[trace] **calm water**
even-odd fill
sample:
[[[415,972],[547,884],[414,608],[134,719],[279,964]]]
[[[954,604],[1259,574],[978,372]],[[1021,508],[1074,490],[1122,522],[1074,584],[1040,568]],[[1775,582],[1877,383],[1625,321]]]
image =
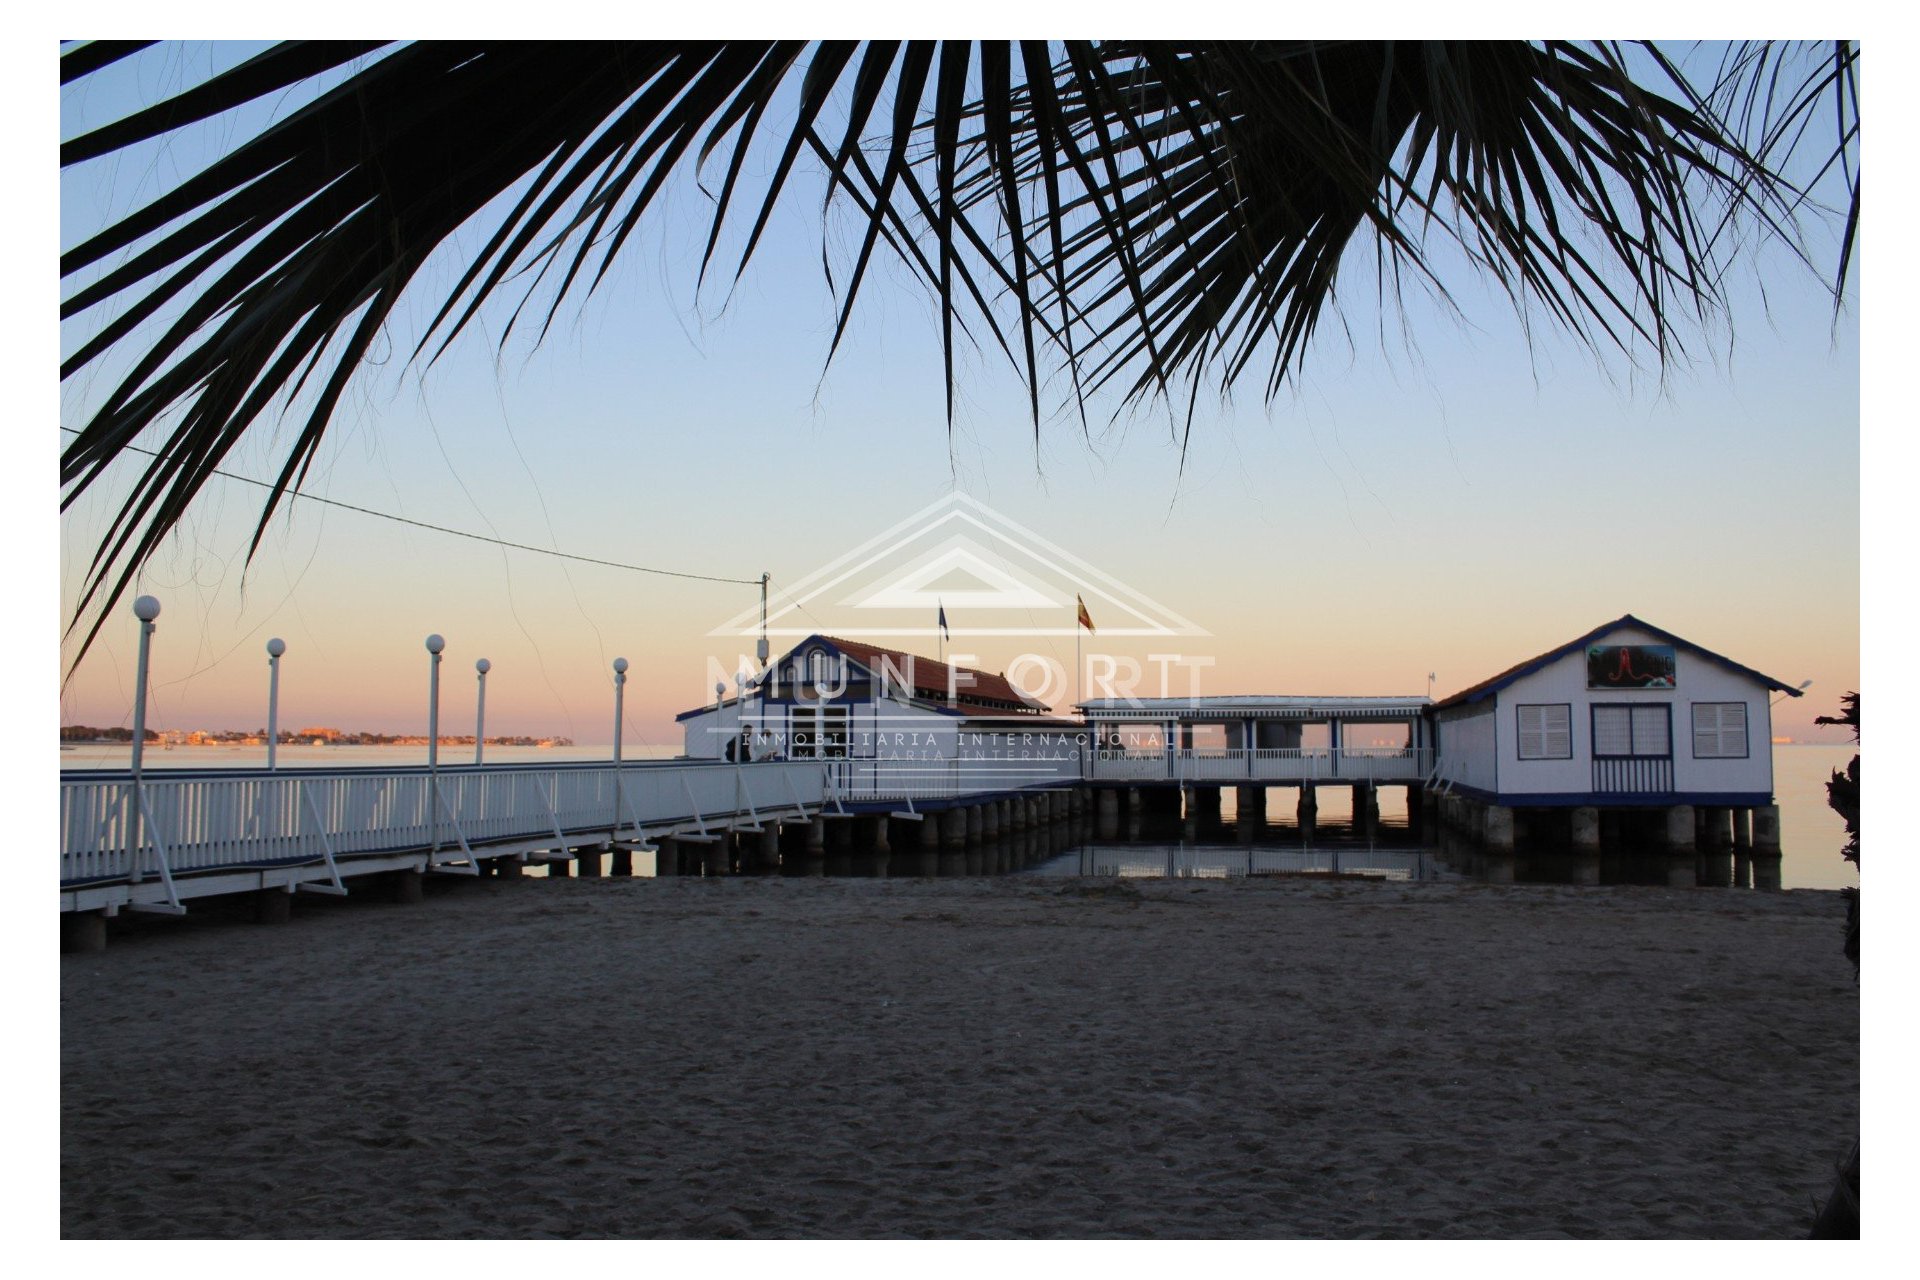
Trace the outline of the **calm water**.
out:
[[[1350,791],[1332,786],[1320,790],[1318,817],[1321,839],[1309,850],[1293,839],[1295,791],[1270,788],[1267,836],[1252,849],[1254,874],[1294,871],[1364,872],[1408,879],[1450,878],[1459,872],[1407,839],[1404,788],[1380,790],[1381,830],[1373,841],[1342,837],[1351,820]],[[1846,838],[1841,820],[1826,806],[1825,783],[1834,769],[1843,768],[1856,750],[1851,746],[1775,746],[1775,791],[1781,810],[1783,858],[1782,879],[1785,888],[1836,889],[1858,885],[1858,874],[1838,854]],[[1098,843],[1063,852],[1040,868],[1047,873],[1073,874],[1086,861],[1104,873],[1163,874],[1170,864],[1177,874],[1212,876],[1246,874],[1250,850],[1229,836],[1214,841]],[[424,746],[317,747],[289,745],[279,750],[279,766],[290,769],[425,764]],[[169,750],[149,748],[144,761],[149,768],[244,768],[265,766],[265,747],[180,747]],[[611,759],[609,746],[487,747],[486,762],[504,764]],[[59,752],[60,768],[127,768],[129,748],[87,745]],[[627,752],[631,759],[666,759],[678,754],[673,748],[636,748]],[[442,748],[442,764],[471,763],[471,748]],[[1235,791],[1223,787],[1222,818],[1235,819]]]

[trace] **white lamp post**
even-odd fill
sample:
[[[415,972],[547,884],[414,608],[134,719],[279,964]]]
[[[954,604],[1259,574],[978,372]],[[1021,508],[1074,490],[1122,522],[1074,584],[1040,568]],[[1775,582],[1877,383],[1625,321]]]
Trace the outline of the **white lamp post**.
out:
[[[134,601],[133,610],[141,625],[136,674],[136,700],[133,717],[131,767],[134,791],[134,811],[132,817],[132,837],[128,869],[129,882],[137,883],[141,880],[141,848],[144,805],[140,790],[145,728],[145,714],[148,692],[150,639],[154,631],[154,621],[161,611],[160,602],[152,596],[142,595]]]
[[[438,707],[439,697],[439,676],[441,657],[445,644],[443,637],[438,634],[430,634],[425,641],[425,646],[430,655],[429,724],[428,763],[430,772],[437,772]]]
[[[716,681],[715,685],[716,703],[716,719],[713,731],[718,735],[723,727],[723,710],[726,687],[724,681]],[[724,748],[719,754],[724,759]]]
[[[484,739],[484,718],[486,679],[491,665],[489,659],[481,658],[475,664],[477,675],[477,701],[475,747],[475,756],[474,761],[477,766],[483,763]]]
[[[286,648],[285,642],[276,636],[267,642],[266,649],[269,656],[270,678],[269,710],[267,726],[267,766],[270,772],[277,768],[277,708],[279,669],[279,661]]]
[[[622,760],[624,687],[629,664],[625,657],[617,657],[613,663],[615,694],[615,716],[613,746],[613,756],[615,767],[619,767]]]
[[[133,714],[131,769],[137,781],[142,771],[146,707],[148,694],[150,641],[155,628],[154,621],[161,612],[160,601],[149,595],[142,595],[134,601],[133,612],[141,624],[136,676],[136,701]]]

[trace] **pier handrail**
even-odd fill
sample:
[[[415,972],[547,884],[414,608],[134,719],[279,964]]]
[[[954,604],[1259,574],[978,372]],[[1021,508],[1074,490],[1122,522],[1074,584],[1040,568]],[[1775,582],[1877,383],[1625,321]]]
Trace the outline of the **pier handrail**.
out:
[[[433,863],[471,862],[487,845],[544,838],[557,841],[590,834],[607,839],[609,814],[618,802],[635,829],[691,821],[695,813],[728,814],[741,802],[755,810],[823,802],[826,784],[816,762],[772,762],[716,768],[706,762],[678,761],[629,765],[620,776],[609,763],[474,766],[439,769],[437,786],[426,768],[315,770],[148,771],[137,787],[129,774],[70,770],[60,780],[62,886],[134,880],[138,868],[160,869],[167,879],[213,871],[312,865],[317,879],[334,880],[339,861],[409,850],[430,850],[451,831],[459,848],[444,847]],[[135,806],[144,814],[138,848],[132,848]]]

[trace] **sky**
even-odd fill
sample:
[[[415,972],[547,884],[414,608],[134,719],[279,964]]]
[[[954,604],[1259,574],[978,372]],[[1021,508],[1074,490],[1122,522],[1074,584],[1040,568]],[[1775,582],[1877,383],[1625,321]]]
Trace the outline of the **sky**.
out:
[[[1341,315],[1324,321],[1299,381],[1268,404],[1255,377],[1200,409],[1183,456],[1163,407],[1128,410],[1104,399],[1085,432],[1052,383],[1037,438],[1018,378],[996,350],[965,355],[952,430],[946,421],[937,318],[923,287],[887,262],[828,367],[834,298],[823,280],[818,202],[790,198],[738,288],[694,288],[706,197],[682,181],[593,299],[568,308],[543,345],[497,344],[499,313],[429,370],[401,365],[459,255],[454,246],[337,417],[307,489],[359,507],[598,559],[742,581],[771,574],[776,608],[783,588],[951,492],[964,493],[1196,623],[1181,651],[1212,658],[1203,692],[1398,694],[1446,694],[1628,612],[1810,692],[1775,709],[1775,733],[1817,739],[1811,720],[1860,683],[1860,371],[1857,284],[1837,317],[1817,275],[1765,242],[1741,259],[1727,317],[1691,334],[1692,359],[1660,371],[1594,355],[1535,316],[1530,332],[1481,281],[1442,261],[1462,315],[1411,297],[1403,315],[1378,310],[1366,253],[1343,269]],[[471,706],[474,658],[489,659],[488,731],[611,739],[613,657],[634,662],[626,699],[628,741],[677,744],[673,715],[711,697],[712,659],[731,665],[732,642],[708,633],[757,601],[757,588],[562,561],[303,502],[277,516],[252,564],[244,563],[260,491],[216,480],[139,587],[160,599],[151,728],[251,728],[265,722],[267,637],[285,638],[280,723],[419,732],[426,726],[427,633],[445,635],[447,705]],[[226,145],[240,125],[183,132],[134,155],[62,174],[59,239],[68,246]],[[200,45],[159,49],[60,97],[62,137],[186,83],[245,51]],[[136,625],[125,603],[60,694],[61,723],[130,724]],[[91,548],[111,516],[112,484],[81,499],[59,522],[61,624],[70,617]],[[1072,642],[961,637],[981,666],[998,671],[1021,651]],[[270,424],[228,459],[228,470],[261,478],[274,472]],[[88,376],[62,385],[60,424],[77,427],[104,385]],[[1142,659],[1165,641],[1112,641],[1105,648]],[[1832,262],[1831,243],[1814,238],[1815,262]]]

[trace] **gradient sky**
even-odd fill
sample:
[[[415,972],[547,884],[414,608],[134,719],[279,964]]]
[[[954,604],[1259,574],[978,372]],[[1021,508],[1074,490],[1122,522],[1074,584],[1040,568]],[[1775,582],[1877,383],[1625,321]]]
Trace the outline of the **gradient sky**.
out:
[[[945,423],[937,318],[924,290],[891,262],[867,288],[848,338],[823,377],[834,306],[821,272],[818,202],[790,198],[737,291],[693,289],[707,201],[681,181],[597,296],[569,310],[539,349],[473,332],[431,371],[396,369],[452,265],[431,278],[332,428],[307,488],[346,502],[578,554],[689,572],[790,583],[956,487],[1209,630],[1182,644],[1215,660],[1205,692],[1370,693],[1448,693],[1627,611],[1811,692],[1776,711],[1776,733],[1815,737],[1809,721],[1859,685],[1859,351],[1852,309],[1836,318],[1818,279],[1776,245],[1762,244],[1736,267],[1731,314],[1689,334],[1694,358],[1660,373],[1593,356],[1536,315],[1530,336],[1502,298],[1437,254],[1464,316],[1411,296],[1403,315],[1375,308],[1370,245],[1349,257],[1340,316],[1325,319],[1300,382],[1269,405],[1251,378],[1225,403],[1202,404],[1184,461],[1161,408],[1114,414],[1108,399],[1085,436],[1052,384],[1037,444],[1020,383],[997,350],[967,356],[952,434]],[[259,491],[217,480],[140,585],[162,600],[150,726],[249,728],[264,722],[266,637],[284,636],[282,724],[423,730],[427,632],[447,636],[449,706],[471,708],[472,659],[489,657],[488,730],[609,740],[611,658],[633,659],[628,732],[645,744],[678,743],[671,715],[711,695],[707,656],[731,651],[706,633],[755,601],[755,589],[564,563],[296,501],[243,569]],[[213,153],[233,131],[209,128],[63,177],[60,240],[69,245]],[[158,49],[61,98],[63,137],[238,59],[243,48]],[[125,603],[61,696],[62,723],[128,724],[136,626]],[[85,497],[60,523],[62,624],[110,509],[107,491]],[[228,460],[228,470],[270,477],[272,423]],[[103,385],[81,378],[62,390],[61,425],[78,426]],[[966,643],[993,670],[1032,644]],[[1824,268],[1834,248],[1816,229],[1809,252]],[[1138,658],[1166,642],[1112,644]]]

